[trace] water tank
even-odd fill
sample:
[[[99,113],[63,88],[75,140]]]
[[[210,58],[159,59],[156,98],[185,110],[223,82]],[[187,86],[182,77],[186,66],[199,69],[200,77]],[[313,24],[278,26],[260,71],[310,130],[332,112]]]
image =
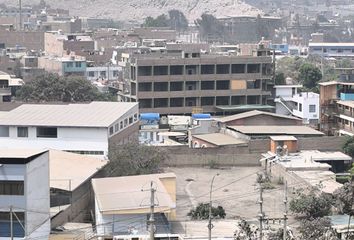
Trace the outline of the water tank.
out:
[[[197,113],[199,114],[193,114],[192,117],[194,119],[210,119],[211,117],[211,116],[208,112],[207,114],[201,113]]]
[[[140,116],[140,120],[155,121],[159,121],[160,119],[160,114],[158,113],[141,113]]]

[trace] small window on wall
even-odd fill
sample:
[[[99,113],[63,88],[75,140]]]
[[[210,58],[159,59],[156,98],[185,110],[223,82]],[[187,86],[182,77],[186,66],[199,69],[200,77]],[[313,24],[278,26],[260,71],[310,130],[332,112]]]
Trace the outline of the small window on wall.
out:
[[[298,106],[298,111],[302,112],[302,104],[300,102]]]
[[[112,135],[114,132],[114,128],[112,127],[110,127],[109,130],[110,135]]]
[[[123,127],[123,121],[121,121],[120,124],[120,129],[123,129],[124,125]]]
[[[0,137],[9,137],[9,127],[7,126],[0,126]]]
[[[130,117],[129,120],[129,124],[133,124],[133,117]]]
[[[28,127],[18,127],[17,130],[17,136],[20,137],[28,137]]]
[[[124,122],[124,127],[127,127],[128,123],[128,119],[125,119]]]
[[[114,128],[115,132],[117,132],[119,131],[119,124],[117,124],[119,123],[115,124],[115,130]]]
[[[40,138],[57,138],[57,128],[53,127],[37,127],[37,137]]]
[[[134,121],[135,123],[138,119],[138,114],[136,114],[138,113],[134,114]]]
[[[315,113],[316,111],[316,105],[309,105],[309,112],[311,113]]]

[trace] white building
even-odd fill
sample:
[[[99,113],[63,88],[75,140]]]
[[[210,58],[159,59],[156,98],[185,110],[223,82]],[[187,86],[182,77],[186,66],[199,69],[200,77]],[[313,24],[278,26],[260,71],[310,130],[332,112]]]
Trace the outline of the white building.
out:
[[[50,105],[28,104],[22,105],[8,112],[0,112],[0,145],[2,148],[15,149],[19,148],[54,149],[89,155],[94,155],[101,158],[107,157],[109,144],[120,144],[138,139],[138,103],[104,102],[93,102],[85,104]]]
[[[91,81],[102,80],[106,80],[110,81],[117,80],[119,75],[119,72],[122,71],[122,68],[118,66],[110,66],[106,65],[108,66],[87,67],[86,70],[86,78]]]
[[[303,119],[303,122],[307,124],[317,124],[319,119],[319,94],[311,92],[303,92],[299,93],[297,89],[302,88],[302,85],[278,85],[274,86],[276,94],[276,98],[274,100],[276,104],[276,113],[284,115],[292,115],[299,118]]]
[[[353,59],[354,57],[354,43],[338,43],[310,42],[309,45],[309,55],[318,55],[324,57],[331,58],[337,58],[341,59],[342,58],[346,58]]]
[[[35,239],[42,240],[49,239],[50,229],[50,206],[49,183],[49,155],[48,151],[29,150],[11,150],[1,149],[0,154],[0,240],[11,239],[11,214],[13,229],[12,233],[15,239]]]
[[[155,234],[160,236],[165,239],[170,237],[171,230],[169,224],[169,220],[175,220],[176,214],[175,210],[176,206],[176,177],[174,173],[164,173],[162,174],[156,174],[133,176],[106,178],[102,178],[92,179],[92,184],[94,192],[95,202],[95,212],[97,237],[108,237],[112,236],[118,239],[135,239],[139,235],[143,235],[142,239],[148,238],[148,222],[150,210],[151,183],[153,183],[152,187],[156,190],[154,199],[155,209],[154,208],[155,228],[156,226]],[[130,235],[126,237],[120,237],[123,235]]]

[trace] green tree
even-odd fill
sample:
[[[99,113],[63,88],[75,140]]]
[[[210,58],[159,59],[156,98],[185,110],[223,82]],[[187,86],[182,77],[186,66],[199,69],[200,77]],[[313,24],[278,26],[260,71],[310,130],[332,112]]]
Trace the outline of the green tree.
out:
[[[184,14],[180,11],[175,9],[168,11],[169,19],[169,24],[171,28],[171,29],[175,29],[177,31],[185,31],[188,27],[188,21]]]
[[[168,155],[165,151],[160,148],[152,146],[141,145],[133,142],[134,143],[130,143],[122,145],[112,145],[109,150],[109,154],[108,159],[111,161],[106,165],[105,170],[108,176],[113,176],[111,177],[120,176],[133,175],[148,174],[157,173],[161,171],[161,165],[164,161],[168,159]]]
[[[224,32],[224,27],[213,15],[204,13],[205,14],[202,14],[201,18],[196,20],[195,23],[198,28],[202,39],[207,41],[218,40],[228,39],[228,37],[225,31]]]
[[[303,188],[296,191],[295,196],[290,202],[289,207],[290,211],[298,215],[304,216],[306,219],[310,219],[319,218],[327,216],[331,214],[331,208],[334,201],[332,197],[324,192],[318,193],[318,189],[312,188],[306,193]]]
[[[300,239],[313,240],[338,240],[333,231],[331,228],[331,223],[329,218],[319,218],[315,219],[305,219],[300,222],[299,230],[301,237]]]
[[[319,68],[318,68],[312,64],[308,63],[303,63],[299,69],[299,78],[300,80],[307,89],[314,89],[317,87],[317,83],[322,79],[322,74]]]
[[[278,85],[286,85],[286,81],[284,73],[280,72],[279,72],[275,74],[275,84]]]
[[[347,154],[353,158],[354,156],[354,137],[348,137],[344,143],[342,147],[343,152]]]
[[[60,77],[56,74],[52,74],[48,74],[40,75],[35,79],[27,83],[19,89],[16,93],[16,98],[22,101],[29,102],[77,102],[100,101],[115,101],[113,95],[106,93],[102,93],[94,86],[90,82],[83,78],[79,77]]]
[[[200,203],[197,207],[192,209],[187,215],[191,217],[193,219],[204,220],[209,218],[209,203]],[[226,215],[225,211],[222,206],[213,207],[213,205],[211,209],[213,219],[214,218],[225,218]]]
[[[334,195],[336,199],[336,205],[339,209],[340,213],[344,214],[353,215],[354,213],[352,210],[353,201],[353,193],[354,189],[353,185],[349,182],[346,182],[341,188],[337,189],[334,193]]]
[[[145,27],[169,27],[169,20],[165,14],[162,14],[155,18],[154,18],[150,16],[145,19],[143,25]]]

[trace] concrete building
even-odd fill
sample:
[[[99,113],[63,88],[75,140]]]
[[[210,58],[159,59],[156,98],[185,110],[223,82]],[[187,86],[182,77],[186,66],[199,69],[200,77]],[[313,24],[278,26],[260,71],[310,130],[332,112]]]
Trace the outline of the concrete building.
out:
[[[59,57],[47,56],[43,56],[38,58],[38,68],[43,69],[48,72],[57,74],[60,76],[79,76],[86,77],[87,62],[85,58],[83,57],[78,56],[74,55],[68,55],[70,56]]]
[[[276,104],[276,113],[284,115],[292,115],[299,118],[303,119],[303,123],[315,125],[319,122],[319,101],[320,95],[312,92],[299,92],[298,89],[303,87],[300,85],[278,85],[274,86],[275,90],[275,96],[276,96],[274,100]]]
[[[50,202],[49,189],[49,170],[48,151],[24,150],[19,149],[15,150],[1,149],[0,154],[0,212],[0,238],[10,240],[11,232],[11,217],[13,220],[13,239],[49,239],[50,229],[50,221],[49,206]]]
[[[46,32],[44,36],[45,47],[44,50],[47,54],[60,57],[74,53],[75,55],[84,56],[89,52],[93,52],[95,49],[95,45],[94,41],[90,36],[81,34],[68,34],[64,35],[57,31],[55,32]]]
[[[120,101],[138,101],[141,112],[157,112],[161,114],[190,114],[198,108],[198,112],[206,112],[218,114],[224,114],[232,112],[240,112],[255,109],[264,109],[272,111],[274,107],[270,106],[273,102],[272,92],[274,83],[273,78],[273,65],[269,50],[260,45],[257,50],[248,56],[208,54],[204,51],[209,52],[209,47],[204,44],[167,44],[165,49],[158,53],[137,53],[123,54],[119,65],[123,67],[123,81],[119,94]]]
[[[16,91],[24,84],[23,80],[10,75],[4,72],[1,72],[0,70],[0,103],[7,102],[11,102],[12,96],[15,95]]]
[[[121,67],[117,66],[112,66],[109,65],[105,66],[99,66],[87,67],[86,70],[86,78],[91,81],[101,80],[116,81],[118,80],[119,74],[121,71]]]
[[[19,148],[35,148],[40,149],[47,148],[67,151],[80,154],[93,155],[100,158],[105,158],[108,153],[108,148],[110,144],[119,144],[138,139],[138,103],[100,102],[92,102],[85,104],[68,104],[56,105],[48,104],[44,105],[24,104],[8,112],[1,112],[0,125],[0,145],[4,148],[16,149]]]
[[[44,32],[38,31],[14,31],[0,30],[0,42],[5,44],[6,47],[14,47],[19,46],[26,47],[27,50],[31,50],[42,51],[44,50]]]
[[[319,42],[321,43],[311,42],[309,44],[309,55],[317,55],[328,58],[332,58],[341,59],[345,58],[352,59],[354,58],[354,43],[327,43]]]
[[[69,20],[63,21],[65,20],[59,21],[49,21],[41,23],[40,28],[41,30],[46,32],[51,31],[62,31],[62,32],[67,34],[80,33],[82,32],[82,20],[77,18],[74,18]]]
[[[148,222],[150,210],[150,184],[155,190],[155,227],[156,225],[155,238],[158,239],[171,237],[174,239],[171,235],[171,230],[169,221],[176,219],[176,177],[174,173],[157,174],[121,177],[109,178],[99,178],[91,180],[94,192],[95,202],[95,213],[97,237],[116,238],[132,239],[140,235],[142,240],[148,236]]]
[[[354,103],[354,83],[348,82],[336,82],[328,82],[320,83],[320,94],[321,122],[320,126],[322,131],[329,135],[345,135],[354,136],[354,117],[353,113]]]

